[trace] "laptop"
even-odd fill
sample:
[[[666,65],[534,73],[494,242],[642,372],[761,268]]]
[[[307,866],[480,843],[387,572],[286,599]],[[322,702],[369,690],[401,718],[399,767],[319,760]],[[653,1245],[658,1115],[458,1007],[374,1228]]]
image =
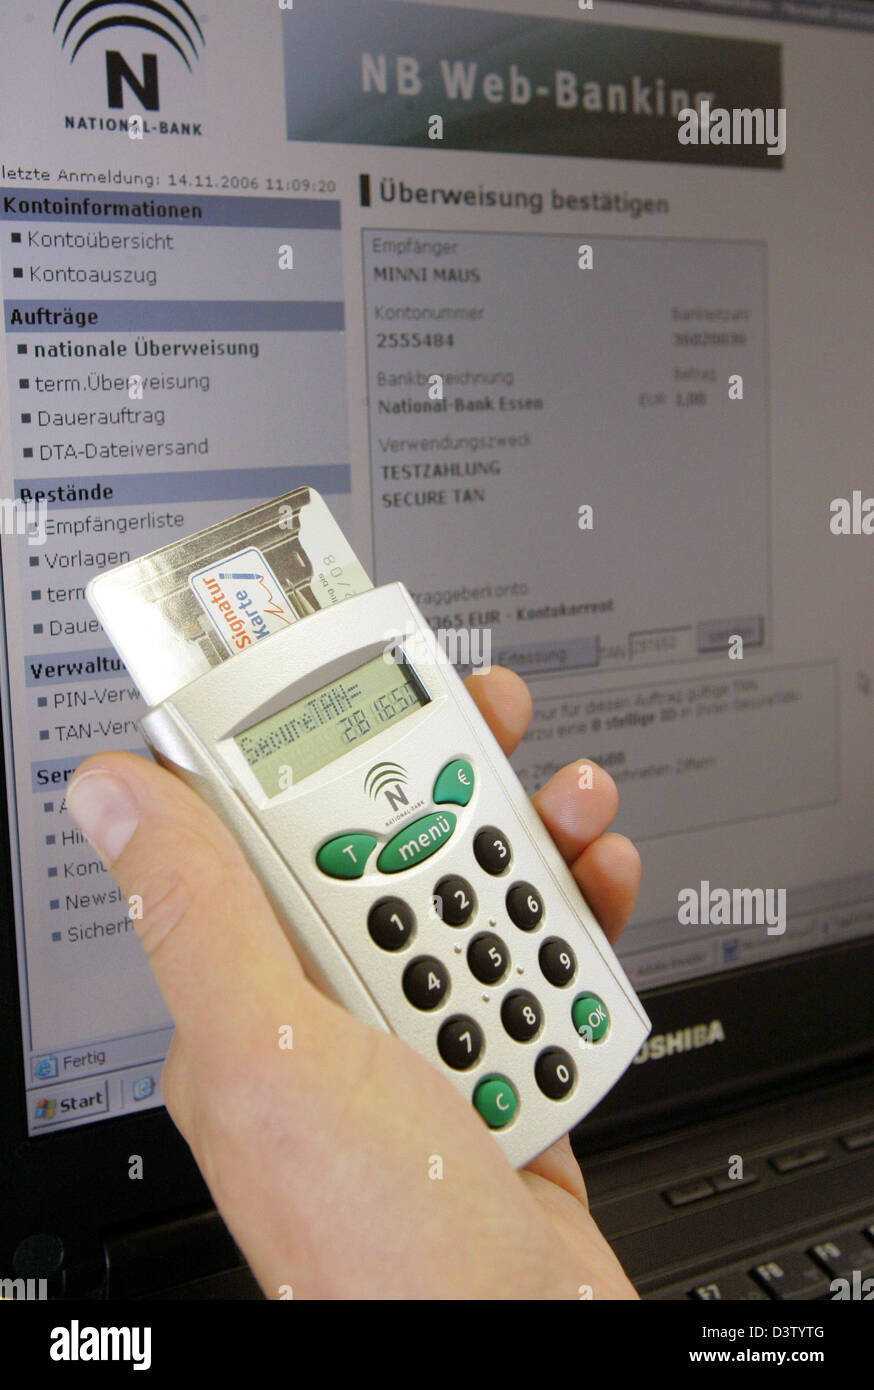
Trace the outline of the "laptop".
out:
[[[874,501],[870,498],[873,10],[867,4],[621,3],[569,6],[561,0],[355,0],[304,0],[254,13],[230,0],[164,5],[147,32],[118,6],[98,24],[80,8],[19,2],[0,16],[4,148],[0,174],[2,525],[3,938],[0,947],[0,1275],[51,1299],[261,1298],[160,1098],[171,1025],[117,889],[65,812],[65,785],[85,755],[116,747],[141,752],[138,692],[88,609],[83,590],[93,575],[298,486],[320,491],[376,584],[401,578],[438,632],[466,632],[530,682],[533,723],[512,761],[528,791],[581,755],[603,764],[619,786],[618,828],[641,847],[643,887],[619,954],[654,1028],[618,1086],[572,1135],[597,1219],[644,1299],[772,1302],[855,1298],[874,1269],[874,646],[870,618]],[[33,72],[47,75],[40,103],[31,102]]]

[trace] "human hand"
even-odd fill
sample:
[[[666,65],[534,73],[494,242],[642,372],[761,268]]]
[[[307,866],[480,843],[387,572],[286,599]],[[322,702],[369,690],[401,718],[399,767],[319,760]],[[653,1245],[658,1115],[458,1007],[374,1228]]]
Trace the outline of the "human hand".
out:
[[[588,1211],[584,1184],[566,1136],[519,1173],[513,1170],[479,1116],[445,1076],[396,1037],[360,1022],[309,983],[257,880],[224,824],[179,779],[138,755],[111,752],[86,759],[67,788],[68,808],[128,898],[141,895],[144,915],[136,925],[176,1027],[161,1081],[169,1114],[188,1142],[221,1214],[268,1298],[291,1286],[295,1298],[579,1299],[636,1298],[636,1294]],[[627,838],[604,832],[614,816],[619,798],[609,774],[594,768],[592,789],[580,790],[575,763],[556,773],[532,800],[607,936],[615,941],[630,915],[640,879],[640,857]],[[502,667],[468,679],[467,687],[506,755],[514,751],[531,718],[531,700],[524,682]],[[293,1026],[293,1050],[279,1048],[279,1029]],[[433,1155],[442,1158],[442,1180],[429,1177]]]

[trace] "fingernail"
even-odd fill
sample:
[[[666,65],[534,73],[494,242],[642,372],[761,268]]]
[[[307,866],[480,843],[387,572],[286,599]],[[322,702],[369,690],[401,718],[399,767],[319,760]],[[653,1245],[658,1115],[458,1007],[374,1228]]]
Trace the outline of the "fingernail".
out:
[[[76,823],[108,867],[120,856],[138,825],[139,813],[137,805],[126,783],[111,773],[96,770],[86,772],[75,778],[68,789],[66,797],[67,806]]]

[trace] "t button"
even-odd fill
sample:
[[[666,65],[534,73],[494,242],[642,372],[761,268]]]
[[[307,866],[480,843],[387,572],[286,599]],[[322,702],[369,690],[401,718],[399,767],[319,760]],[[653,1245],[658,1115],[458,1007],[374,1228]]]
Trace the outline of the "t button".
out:
[[[347,833],[324,844],[318,852],[316,858],[318,866],[324,873],[335,878],[356,879],[363,875],[367,860],[378,842],[372,835],[356,833]]]
[[[456,759],[447,764],[438,775],[433,790],[433,801],[438,804],[450,803],[466,806],[470,801],[474,787],[474,773],[471,765],[466,759]]]

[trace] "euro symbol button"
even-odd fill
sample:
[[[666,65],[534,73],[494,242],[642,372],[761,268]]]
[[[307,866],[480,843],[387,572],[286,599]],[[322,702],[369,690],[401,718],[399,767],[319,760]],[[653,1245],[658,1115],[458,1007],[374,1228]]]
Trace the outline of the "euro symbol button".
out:
[[[446,764],[437,777],[433,791],[433,801],[438,804],[450,803],[466,807],[472,797],[474,788],[474,773],[471,763],[464,759],[457,759]]]

